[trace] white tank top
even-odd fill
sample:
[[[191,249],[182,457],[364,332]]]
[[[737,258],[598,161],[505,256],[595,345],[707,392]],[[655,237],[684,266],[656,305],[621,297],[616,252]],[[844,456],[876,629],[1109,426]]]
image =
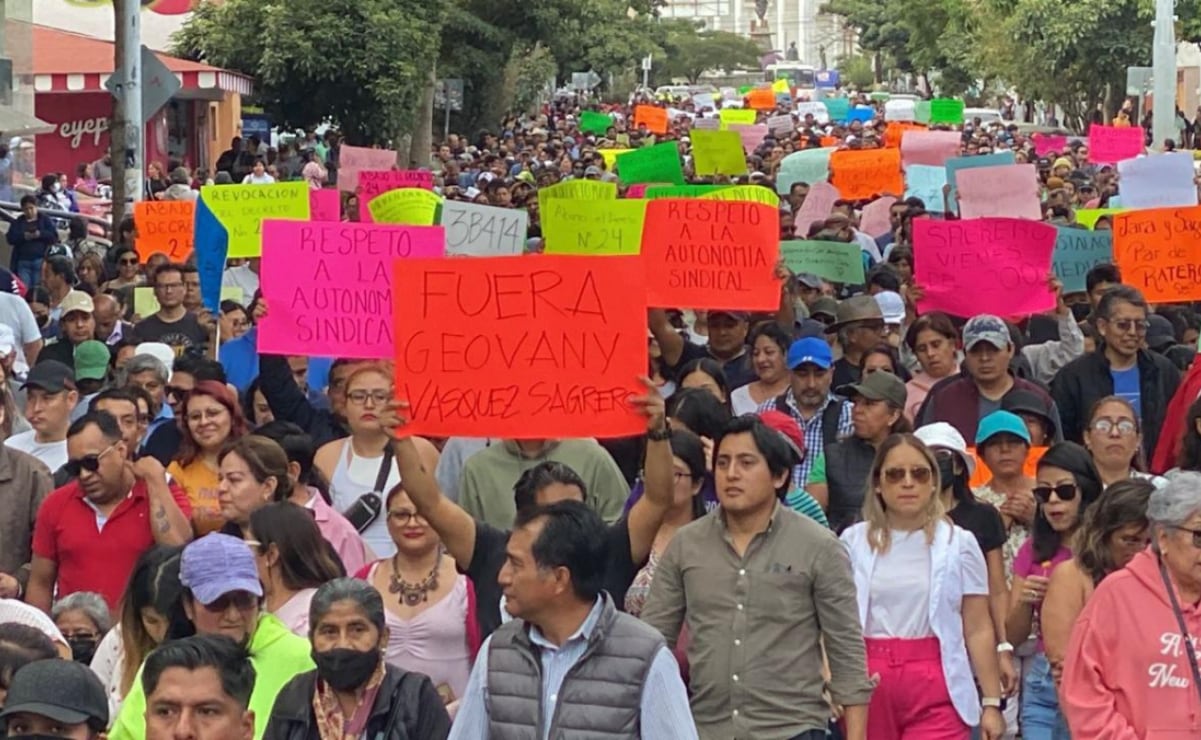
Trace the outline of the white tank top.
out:
[[[330,493],[334,508],[339,512],[345,512],[364,494],[373,491],[383,456],[363,457],[356,454],[348,437],[339,452],[338,461],[330,480]],[[388,532],[386,524],[387,513],[385,506],[376,518],[361,535],[363,539],[377,556],[383,558],[391,557],[397,549]],[[381,499],[396,485],[400,483],[400,473],[394,458],[386,483],[380,493]]]

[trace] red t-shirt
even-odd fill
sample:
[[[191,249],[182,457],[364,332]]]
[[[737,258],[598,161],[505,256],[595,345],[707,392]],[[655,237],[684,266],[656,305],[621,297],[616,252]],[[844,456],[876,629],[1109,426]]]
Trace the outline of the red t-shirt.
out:
[[[97,512],[85,499],[83,490],[77,480],[52,492],[44,501],[37,514],[32,543],[32,554],[55,562],[57,569],[57,599],[75,592],[89,591],[101,594],[113,611],[118,606],[129,576],[138,558],[155,543],[149,519],[148,491],[144,482],[137,480],[128,496],[109,515],[102,529],[97,527]],[[170,488],[174,500],[186,517],[190,517],[191,507],[185,492],[172,482]]]

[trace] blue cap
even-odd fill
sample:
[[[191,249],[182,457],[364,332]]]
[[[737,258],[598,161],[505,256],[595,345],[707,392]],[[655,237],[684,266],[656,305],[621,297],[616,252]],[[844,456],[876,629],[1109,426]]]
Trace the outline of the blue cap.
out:
[[[833,355],[830,347],[824,339],[810,337],[797,340],[790,346],[787,356],[787,365],[790,370],[796,370],[800,365],[808,363],[816,365],[824,370],[830,368],[833,363]]]
[[[987,415],[979,421],[975,442],[978,447],[998,434],[1010,434],[1021,439],[1028,445],[1032,444],[1028,429],[1024,421],[1017,415],[1008,411],[998,410]]]
[[[192,542],[185,547],[181,556],[180,571],[180,582],[191,591],[195,599],[206,605],[212,604],[226,594],[238,591],[246,591],[260,598],[263,594],[254,557],[249,546],[244,540],[220,533],[211,533]]]

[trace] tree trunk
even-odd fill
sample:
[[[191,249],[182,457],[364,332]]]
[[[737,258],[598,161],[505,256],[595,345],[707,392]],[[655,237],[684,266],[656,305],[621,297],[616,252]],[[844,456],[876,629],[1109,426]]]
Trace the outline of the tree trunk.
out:
[[[125,185],[126,157],[126,131],[128,123],[125,119],[123,108],[114,97],[110,96],[113,112],[110,128],[110,151],[112,163],[112,203],[111,210],[112,238],[115,245],[119,232],[120,224],[125,215],[127,195]],[[127,13],[126,6],[140,0],[113,0],[113,7],[115,27],[114,68],[118,74],[121,67],[127,41],[126,36],[127,24],[122,21]]]
[[[416,115],[408,152],[407,167],[413,169],[428,166],[432,144],[434,125],[433,119],[434,109],[435,87],[437,83],[437,73],[436,66],[431,66],[429,77],[423,91]],[[449,106],[449,101],[445,100],[444,104]],[[440,123],[437,130],[443,129]]]

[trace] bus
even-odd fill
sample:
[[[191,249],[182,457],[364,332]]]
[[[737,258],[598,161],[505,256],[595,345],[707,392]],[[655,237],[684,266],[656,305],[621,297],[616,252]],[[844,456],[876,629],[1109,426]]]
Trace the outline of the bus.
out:
[[[802,100],[807,99],[812,100],[816,98],[816,70],[814,66],[792,61],[782,61],[767,66],[764,73],[764,81],[770,83],[774,82],[779,79],[786,79],[793,91],[796,98]]]

